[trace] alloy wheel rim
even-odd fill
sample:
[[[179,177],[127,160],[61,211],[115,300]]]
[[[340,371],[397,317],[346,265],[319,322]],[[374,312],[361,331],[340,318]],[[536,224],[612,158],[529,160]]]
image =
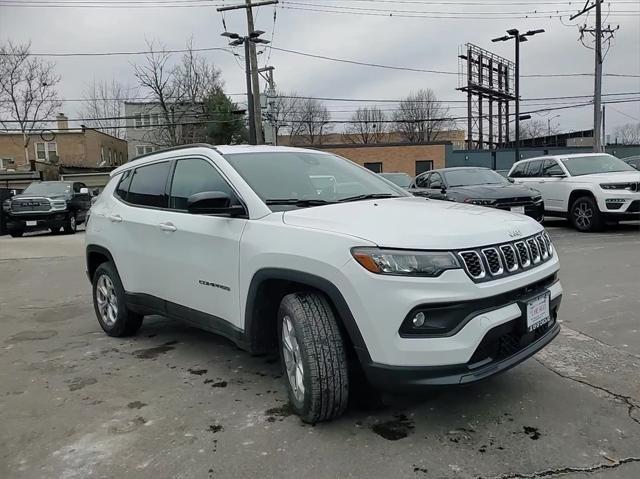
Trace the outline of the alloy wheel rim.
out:
[[[578,226],[585,229],[590,227],[592,221],[593,215],[593,211],[591,207],[586,203],[581,203],[576,206],[574,211],[575,219]]]
[[[287,315],[283,317],[282,334],[283,354],[287,376],[294,396],[299,402],[303,401],[305,392],[304,381],[304,368],[299,346],[293,324],[290,317]]]
[[[117,298],[115,288],[111,279],[106,275],[101,275],[98,279],[96,289],[96,298],[99,312],[102,319],[106,326],[111,327],[117,322],[118,309]]]
[[[70,216],[70,223],[71,229],[75,230],[76,228],[76,220],[74,215]]]

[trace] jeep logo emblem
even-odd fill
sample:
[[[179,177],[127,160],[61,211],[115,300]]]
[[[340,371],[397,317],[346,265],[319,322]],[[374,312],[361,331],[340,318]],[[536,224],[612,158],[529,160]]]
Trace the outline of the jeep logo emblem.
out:
[[[522,234],[520,230],[510,230],[508,233],[509,237],[514,238],[516,238],[522,236]]]

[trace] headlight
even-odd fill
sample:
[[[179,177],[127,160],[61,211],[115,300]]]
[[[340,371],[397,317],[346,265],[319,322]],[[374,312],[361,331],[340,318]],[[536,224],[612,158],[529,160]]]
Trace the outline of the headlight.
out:
[[[11,201],[9,198],[2,203],[2,209],[7,212],[10,211],[11,207]]]
[[[53,210],[65,210],[67,206],[66,201],[55,200],[51,202],[51,206]]]
[[[494,204],[496,200],[488,199],[475,199],[469,198],[464,200],[465,203],[467,203],[484,206],[489,206]]]
[[[540,195],[536,196],[535,195],[532,199],[533,202],[536,203],[542,201],[542,196]]]
[[[447,270],[462,268],[457,259],[451,252],[429,251],[411,251],[389,250],[374,248],[353,248],[352,254],[356,261],[369,271],[378,274],[395,275],[435,277]]]
[[[610,183],[608,184],[600,184],[600,187],[605,190],[622,190],[626,189],[628,190],[632,190],[636,187],[634,183]]]

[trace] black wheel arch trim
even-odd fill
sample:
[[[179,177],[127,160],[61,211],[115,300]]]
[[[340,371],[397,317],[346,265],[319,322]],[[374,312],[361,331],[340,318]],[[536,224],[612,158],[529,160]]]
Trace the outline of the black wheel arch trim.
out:
[[[326,294],[339,316],[339,320],[345,329],[361,363],[366,364],[372,360],[356,321],[344,297],[336,286],[329,280],[309,273],[296,270],[281,268],[265,268],[257,271],[252,277],[247,296],[245,312],[245,336],[250,345],[256,344],[257,340],[256,336],[261,328],[256,327],[259,320],[254,313],[258,294],[260,286],[266,281],[273,280],[281,280],[304,284]]]
[[[89,281],[92,282],[93,280],[91,273],[91,267],[90,258],[93,253],[97,253],[107,258],[113,264],[117,272],[117,266],[112,255],[109,250],[101,246],[91,244],[86,246],[86,271]]]

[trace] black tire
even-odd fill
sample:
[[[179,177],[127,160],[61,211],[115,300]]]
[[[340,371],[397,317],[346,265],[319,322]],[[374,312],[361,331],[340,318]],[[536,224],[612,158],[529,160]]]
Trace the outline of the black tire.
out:
[[[604,220],[596,202],[591,196],[584,196],[576,199],[572,204],[570,210],[570,219],[571,223],[578,231],[585,232],[590,232],[601,231],[604,227]]]
[[[344,343],[332,309],[326,298],[320,294],[312,292],[300,292],[287,295],[282,300],[278,313],[278,332],[280,356],[292,408],[304,422],[313,424],[339,417],[347,407],[349,392],[349,384],[348,367]],[[288,326],[292,326],[299,352],[299,361],[302,366],[302,378],[303,391],[295,388],[289,376],[285,353],[287,347],[284,343],[283,332]]]
[[[69,213],[66,218],[65,223],[63,227],[66,234],[75,234],[77,230],[77,219],[75,215],[75,213]]]
[[[62,228],[60,227],[51,227],[50,230],[52,234],[57,235],[61,233]]]
[[[143,315],[131,311],[126,308],[125,292],[118,274],[112,263],[107,262],[99,265],[94,274],[92,284],[94,308],[98,322],[107,335],[115,337],[124,337],[136,334],[140,327],[143,321]],[[113,288],[115,299],[111,304],[115,303],[117,311],[113,316],[115,318],[112,323],[107,316],[103,317],[100,304],[100,298],[105,296],[98,292],[99,281],[104,277],[108,278]]]
[[[9,232],[10,236],[15,238],[23,236],[24,232],[23,230],[13,230]]]

